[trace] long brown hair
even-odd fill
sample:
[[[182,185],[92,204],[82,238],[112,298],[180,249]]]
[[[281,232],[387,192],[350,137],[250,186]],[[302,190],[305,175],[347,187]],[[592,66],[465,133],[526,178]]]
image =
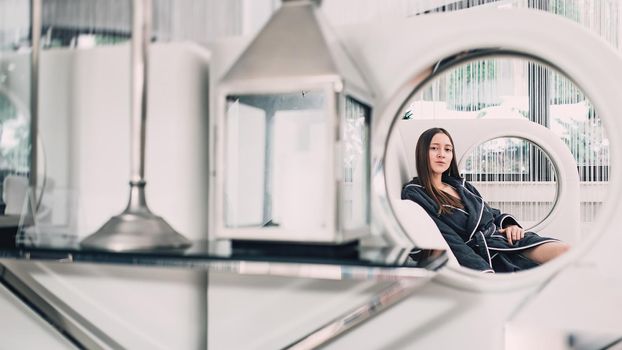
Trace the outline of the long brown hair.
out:
[[[464,208],[462,202],[458,199],[450,195],[443,191],[437,189],[433,186],[431,176],[431,169],[429,161],[429,150],[432,139],[437,133],[442,133],[448,136],[452,145],[452,159],[449,168],[442,174],[444,175],[459,177],[458,165],[457,166],[453,140],[451,136],[445,129],[436,127],[424,131],[419,138],[416,146],[415,155],[417,173],[421,184],[429,195],[435,201],[439,208],[438,213],[439,215],[451,213],[451,207]],[[452,206],[447,207],[446,205]]]

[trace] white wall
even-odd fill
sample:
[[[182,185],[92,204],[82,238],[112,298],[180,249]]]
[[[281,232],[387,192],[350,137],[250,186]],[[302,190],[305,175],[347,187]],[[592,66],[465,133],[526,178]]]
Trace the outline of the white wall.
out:
[[[76,216],[78,223],[74,233],[84,237],[99,228],[110,216],[118,214],[124,209],[129,197],[129,46],[122,45],[88,50],[51,50],[43,53],[41,75],[41,137],[45,148],[46,176],[52,179],[58,196],[73,196],[78,202]],[[152,211],[168,220],[172,226],[191,239],[205,238],[207,199],[207,136],[209,80],[207,51],[191,44],[162,44],[153,46],[150,66],[146,161],[145,171],[147,201]]]

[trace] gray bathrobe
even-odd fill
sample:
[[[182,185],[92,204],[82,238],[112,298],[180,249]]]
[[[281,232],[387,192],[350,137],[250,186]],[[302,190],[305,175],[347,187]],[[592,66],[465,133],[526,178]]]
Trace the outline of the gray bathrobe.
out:
[[[510,244],[504,234],[500,233],[498,229],[513,225],[520,225],[512,215],[501,213],[498,209],[492,208],[486,204],[475,187],[461,178],[444,176],[442,181],[454,187],[460,196],[465,209],[453,208],[450,214],[438,215],[438,206],[421,185],[417,177],[403,187],[401,197],[406,200],[412,200],[424,208],[437,225],[444,238],[461,266],[486,272],[514,272],[538,266],[538,264],[521,254],[526,250],[548,242],[558,241],[555,239],[542,237],[533,232],[525,232],[524,238]]]

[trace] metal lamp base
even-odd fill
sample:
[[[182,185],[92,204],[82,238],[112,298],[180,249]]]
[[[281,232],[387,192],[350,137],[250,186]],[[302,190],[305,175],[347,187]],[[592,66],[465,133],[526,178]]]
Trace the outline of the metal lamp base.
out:
[[[191,245],[190,241],[178,233],[162,218],[150,213],[146,215],[143,213],[138,214],[125,212],[109,219],[99,230],[82,241],[81,246],[86,248],[115,251],[128,251],[171,248],[185,248]]]
[[[83,248],[113,251],[117,252],[160,249],[178,249],[190,247],[191,242],[172,228],[163,218],[154,214],[147,208],[144,196],[144,182],[131,183],[130,202],[127,209],[123,213],[112,217],[97,231],[80,242]]]

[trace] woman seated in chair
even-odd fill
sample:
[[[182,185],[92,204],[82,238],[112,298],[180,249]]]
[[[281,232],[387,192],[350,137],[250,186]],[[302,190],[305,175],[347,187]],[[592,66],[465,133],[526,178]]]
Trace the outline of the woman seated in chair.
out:
[[[475,187],[459,176],[452,138],[446,130],[441,128],[431,128],[422,133],[416,145],[416,165],[418,176],[404,186],[402,192],[402,199],[413,200],[424,208],[434,221],[460,264],[465,267],[486,272],[513,272],[531,268],[546,262],[564,253],[569,249],[569,245],[556,239],[543,237],[533,232],[525,232],[513,215],[501,213],[498,209],[489,207]]]

